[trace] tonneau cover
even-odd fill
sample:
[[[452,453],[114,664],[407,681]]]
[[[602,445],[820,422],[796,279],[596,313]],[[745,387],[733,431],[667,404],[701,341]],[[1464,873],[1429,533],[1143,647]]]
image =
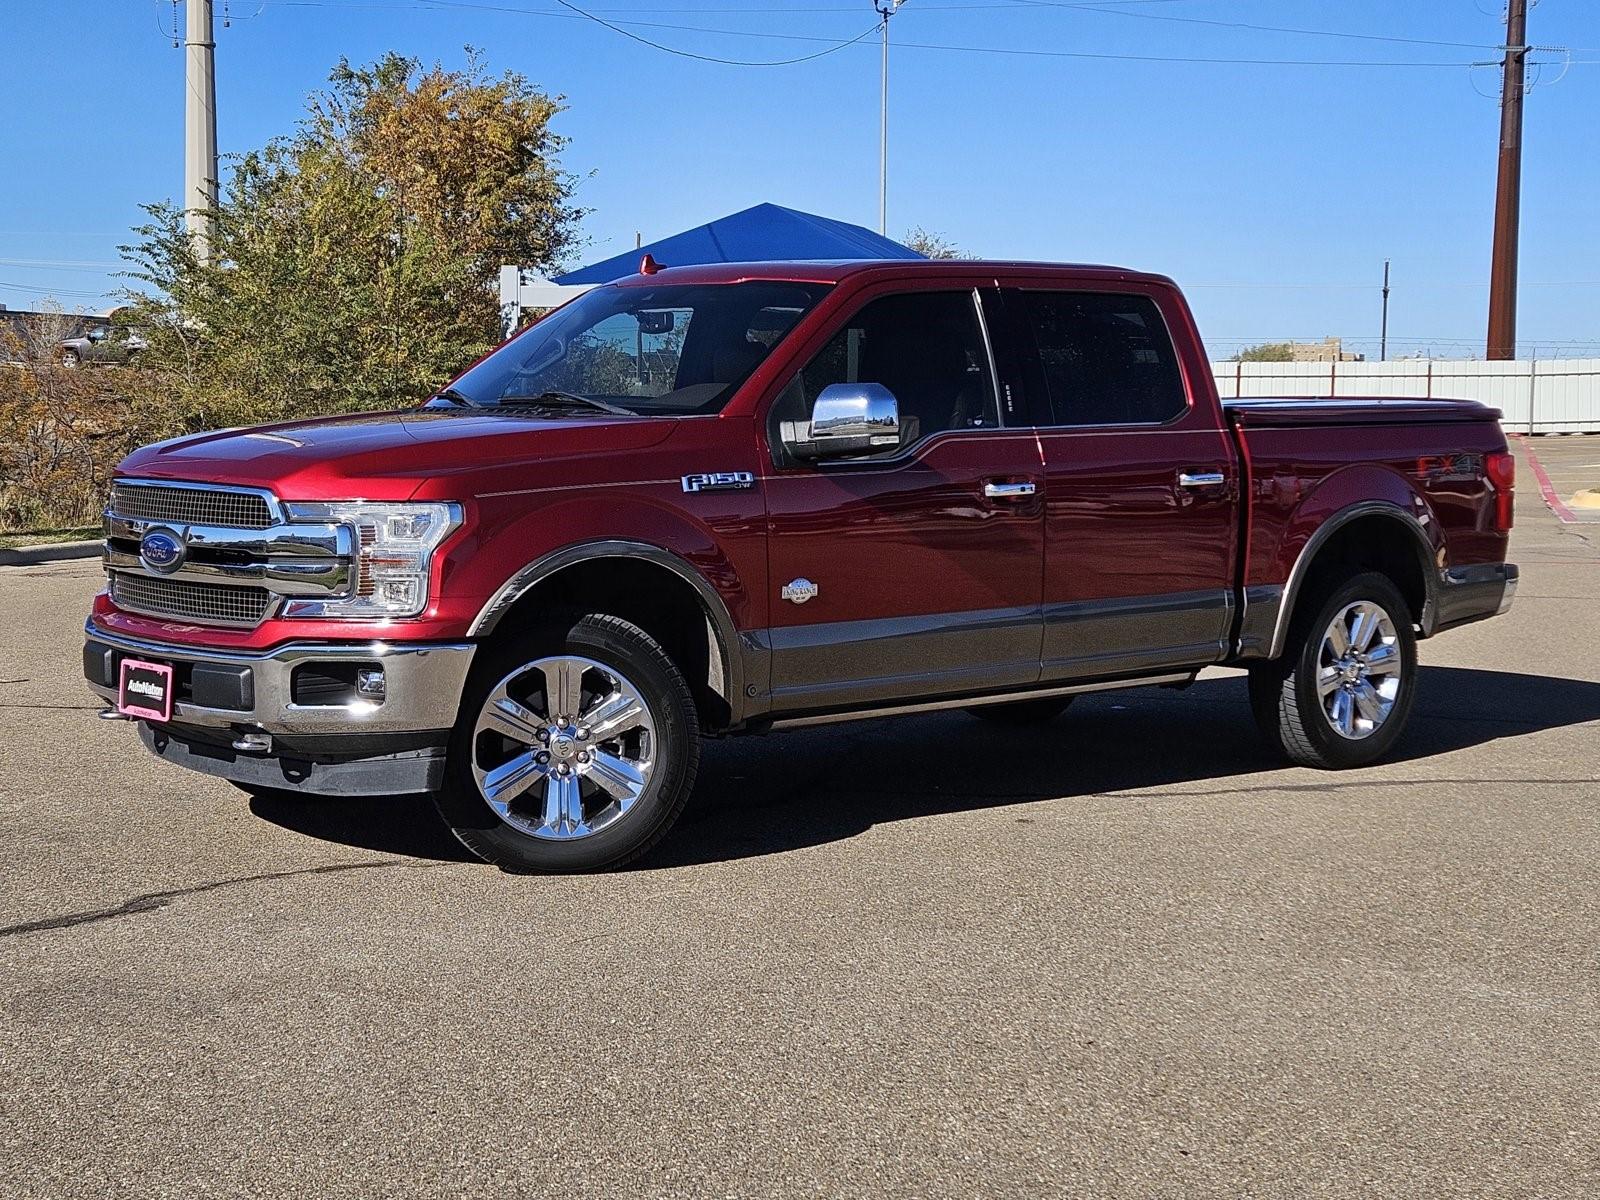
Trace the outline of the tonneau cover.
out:
[[[1500,410],[1475,401],[1384,397],[1290,398],[1256,398],[1222,399],[1224,409],[1238,425],[1249,427],[1284,425],[1321,425],[1450,423],[1495,421],[1501,416]]]

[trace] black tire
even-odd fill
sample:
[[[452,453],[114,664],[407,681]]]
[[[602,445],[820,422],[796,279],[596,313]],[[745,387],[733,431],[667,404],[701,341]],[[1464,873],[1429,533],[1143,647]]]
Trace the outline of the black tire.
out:
[[[975,706],[965,709],[972,716],[983,720],[1012,725],[1029,725],[1045,723],[1054,719],[1066,710],[1073,700],[1073,696],[1068,695]]]
[[[595,614],[554,622],[540,630],[486,645],[475,663],[449,744],[444,785],[434,798],[439,813],[463,845],[483,859],[509,870],[543,873],[577,873],[620,868],[647,853],[666,834],[681,813],[693,789],[700,749],[696,708],[687,680],[666,651],[642,629],[613,615]],[[614,670],[631,682],[649,710],[654,730],[649,778],[633,805],[601,829],[565,840],[548,840],[504,821],[485,800],[473,770],[478,716],[499,682],[524,664],[561,654],[585,658]],[[598,794],[591,788],[586,805]]]
[[[65,349],[60,356],[60,363],[62,367],[69,369],[74,369],[80,366],[81,362],[81,358],[78,352],[72,349]]]
[[[1371,763],[1387,753],[1403,733],[1415,701],[1417,681],[1416,637],[1411,610],[1393,580],[1380,573],[1367,571],[1327,589],[1321,603],[1305,604],[1291,623],[1283,656],[1250,669],[1249,694],[1256,721],[1270,746],[1298,765],[1330,770],[1351,768]],[[1347,737],[1337,730],[1318,691],[1318,679],[1323,670],[1323,640],[1335,618],[1352,605],[1363,602],[1378,605],[1391,621],[1398,660],[1398,690],[1386,715],[1369,733]]]

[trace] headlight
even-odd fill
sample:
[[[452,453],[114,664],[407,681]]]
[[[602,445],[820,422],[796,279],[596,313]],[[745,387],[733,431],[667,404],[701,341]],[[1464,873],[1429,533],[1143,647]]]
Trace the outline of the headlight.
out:
[[[419,615],[427,606],[432,554],[461,521],[461,507],[454,503],[342,502],[291,502],[283,506],[291,522],[341,523],[355,527],[357,551],[352,595],[338,600],[291,599],[284,604],[283,615],[287,617],[316,617],[354,619],[402,618]]]

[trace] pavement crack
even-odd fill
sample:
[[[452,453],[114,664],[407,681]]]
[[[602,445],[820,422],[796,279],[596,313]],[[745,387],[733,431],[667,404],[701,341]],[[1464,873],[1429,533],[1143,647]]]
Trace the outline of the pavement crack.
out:
[[[105,705],[52,704],[42,703],[0,703],[0,708],[63,711],[100,711]]]
[[[171,904],[174,900],[207,892],[246,884],[319,874],[410,865],[399,860],[337,864],[224,879],[171,890],[148,893],[128,899],[115,906],[36,920],[0,928],[0,937],[67,928],[160,910]]]

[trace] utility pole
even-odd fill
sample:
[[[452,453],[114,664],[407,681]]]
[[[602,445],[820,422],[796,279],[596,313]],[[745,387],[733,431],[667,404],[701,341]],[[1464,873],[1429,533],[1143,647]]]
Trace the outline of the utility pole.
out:
[[[1527,0],[1508,0],[1506,44],[1504,53],[1497,192],[1491,269],[1486,359],[1505,360],[1515,357],[1523,104],[1526,87],[1526,60],[1528,49],[1526,34]]]
[[[1386,259],[1384,263],[1382,295],[1382,307],[1380,353],[1380,361],[1387,361],[1387,334],[1390,288],[1390,260]]]
[[[881,18],[882,56],[881,81],[880,140],[880,182],[879,233],[887,237],[887,178],[889,43],[889,20],[906,0],[874,0],[874,6]]]
[[[218,173],[215,106],[213,0],[187,0],[185,51],[185,170],[184,201],[186,225],[201,262],[210,262],[211,221],[208,210],[215,204]]]

